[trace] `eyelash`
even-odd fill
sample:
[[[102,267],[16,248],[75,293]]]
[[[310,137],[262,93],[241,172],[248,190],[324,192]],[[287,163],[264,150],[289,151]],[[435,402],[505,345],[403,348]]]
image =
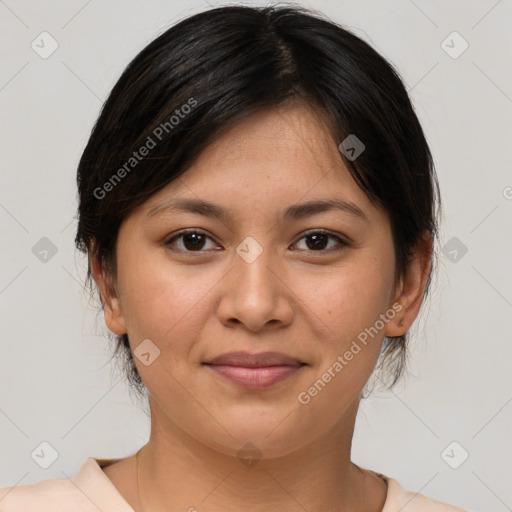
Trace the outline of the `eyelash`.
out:
[[[329,231],[321,229],[317,229],[315,230],[311,230],[303,234],[303,235],[297,242],[309,236],[316,234],[321,234],[337,240],[338,244],[342,246],[337,249],[329,248],[331,249],[321,249],[317,250],[305,249],[306,251],[316,253],[329,253],[333,251],[340,250],[349,245],[348,243],[338,236]],[[175,240],[190,234],[198,234],[203,235],[213,241],[213,239],[205,232],[199,229],[186,229],[174,235],[165,242],[165,246],[172,246]],[[204,250],[192,251],[184,249],[177,249],[178,251],[190,254],[208,252],[208,250]]]

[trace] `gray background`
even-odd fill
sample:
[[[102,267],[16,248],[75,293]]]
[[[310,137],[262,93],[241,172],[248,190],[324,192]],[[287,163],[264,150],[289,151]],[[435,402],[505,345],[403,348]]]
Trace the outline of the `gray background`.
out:
[[[511,150],[512,133],[511,1],[319,1],[301,3],[322,11],[370,43],[398,68],[407,86],[435,158],[445,207],[442,227],[439,271],[429,300],[416,323],[409,377],[392,392],[376,394],[362,403],[354,438],[353,455],[355,462],[397,479],[405,488],[476,511],[512,511],[511,456],[512,388],[510,380],[512,284],[511,224],[512,198]],[[0,302],[1,319],[0,486],[33,483],[46,478],[65,478],[75,473],[87,457],[122,457],[132,453],[149,438],[149,422],[143,411],[131,401],[124,381],[111,363],[103,319],[83,288],[86,261],[74,249],[76,196],[75,168],[103,101],[126,65],[147,43],[179,19],[208,7],[205,1],[190,2],[186,9],[177,1],[70,1],[0,0],[0,90],[1,130],[0,227],[1,231]],[[46,440],[58,453],[58,458],[45,470],[30,456]],[[44,59],[30,45],[52,49],[45,31],[59,44],[54,53]],[[460,56],[464,41],[470,45]]]

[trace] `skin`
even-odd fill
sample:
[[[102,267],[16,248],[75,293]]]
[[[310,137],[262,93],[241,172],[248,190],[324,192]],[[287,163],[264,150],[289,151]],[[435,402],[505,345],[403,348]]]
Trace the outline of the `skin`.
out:
[[[91,257],[92,272],[100,290],[107,327],[116,334],[128,333],[132,350],[148,338],[160,349],[160,355],[147,367],[136,357],[137,369],[150,394],[151,436],[139,455],[140,504],[138,496],[134,454],[104,468],[104,472],[135,511],[203,510],[298,511],[381,511],[386,498],[386,483],[373,472],[358,467],[350,461],[351,440],[362,390],[375,366],[384,337],[405,334],[418,314],[430,269],[431,239],[419,245],[406,276],[395,283],[395,256],[388,213],[375,207],[353,180],[341,159],[338,146],[314,112],[301,105],[285,106],[253,114],[235,126],[205,150],[185,174],[154,195],[123,222],[117,240],[117,277],[105,273],[98,261]],[[247,390],[215,374],[201,363],[233,350],[284,352],[308,364],[290,378],[263,390]],[[308,390],[364,330],[395,304],[401,304],[401,311],[305,406],[298,401],[298,394]],[[336,197],[355,203],[367,216],[368,222],[340,210],[331,210],[296,220],[280,220],[280,213],[291,204]],[[231,221],[171,209],[147,216],[155,207],[175,198],[205,199],[231,211]],[[248,235],[255,239],[263,251],[249,264],[235,250]],[[177,232],[193,227],[208,235],[197,250],[185,236],[167,243]],[[258,449],[261,459],[249,467],[236,455],[248,441]],[[326,246],[317,250],[305,230],[328,229],[334,237],[323,238]],[[344,246],[334,236],[348,242]]]

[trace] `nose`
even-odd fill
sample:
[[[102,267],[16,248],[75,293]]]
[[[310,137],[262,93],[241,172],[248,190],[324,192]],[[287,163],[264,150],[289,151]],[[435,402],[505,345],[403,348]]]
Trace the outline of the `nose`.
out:
[[[255,245],[245,246],[241,245],[238,252],[234,254],[232,266],[220,288],[221,298],[218,309],[219,318],[227,326],[232,327],[237,324],[241,324],[249,331],[256,332],[266,329],[277,329],[289,324],[293,316],[293,293],[286,275],[285,267],[277,259],[277,255],[269,248],[258,244],[259,248],[255,255]],[[244,248],[249,250],[244,252]]]

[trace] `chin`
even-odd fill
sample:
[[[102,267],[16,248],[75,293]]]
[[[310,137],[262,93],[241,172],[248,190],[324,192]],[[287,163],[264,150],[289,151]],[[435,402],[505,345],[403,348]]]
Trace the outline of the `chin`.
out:
[[[313,422],[310,417],[305,425],[295,415],[290,408],[282,409],[270,409],[255,405],[224,410],[221,421],[222,428],[215,422],[208,427],[203,424],[207,431],[202,433],[198,433],[199,440],[217,451],[239,458],[250,457],[258,457],[270,459],[285,456],[298,450],[310,442],[314,436],[318,434],[318,421]]]

